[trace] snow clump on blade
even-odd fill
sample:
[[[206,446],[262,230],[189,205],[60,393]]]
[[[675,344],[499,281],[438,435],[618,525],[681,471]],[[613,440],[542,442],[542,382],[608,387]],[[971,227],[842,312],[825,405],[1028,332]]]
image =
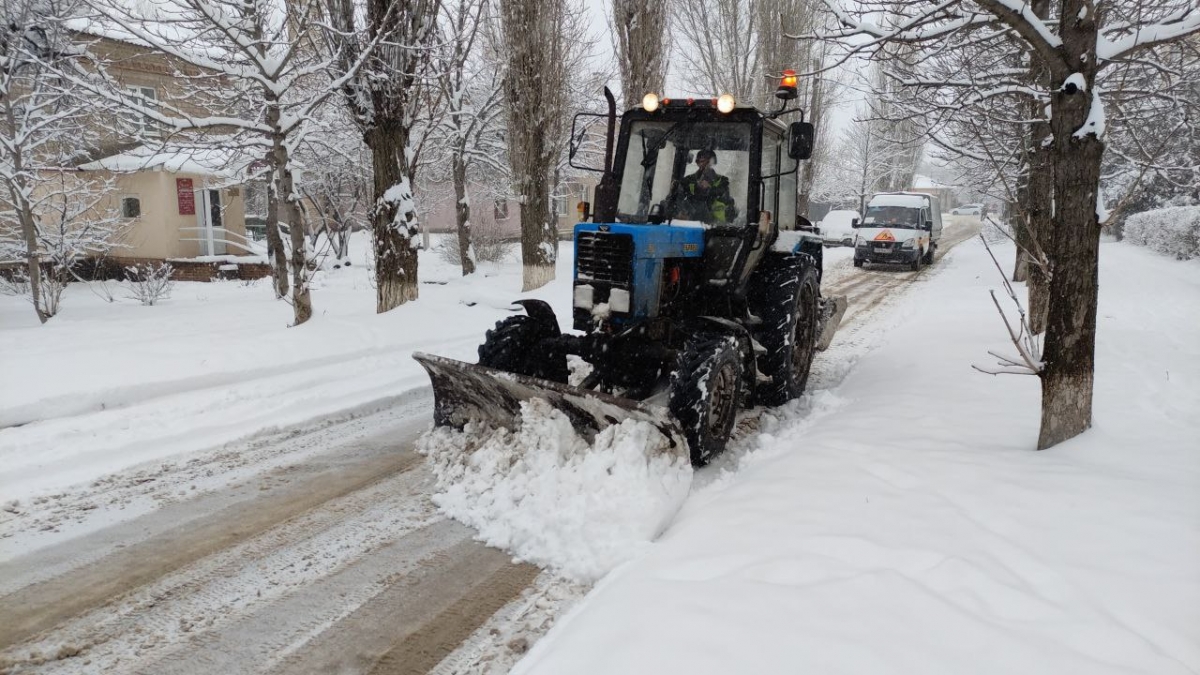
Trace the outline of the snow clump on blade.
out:
[[[666,527],[689,493],[692,477],[690,462],[669,451],[669,441],[653,424],[628,420],[600,431],[591,445],[576,433],[567,417],[540,398],[522,402],[521,422],[516,431],[468,426],[460,433],[448,427],[437,427],[418,440],[418,450],[429,457],[439,484],[433,500],[445,514],[479,530],[479,540],[577,581],[592,582],[642,552]]]

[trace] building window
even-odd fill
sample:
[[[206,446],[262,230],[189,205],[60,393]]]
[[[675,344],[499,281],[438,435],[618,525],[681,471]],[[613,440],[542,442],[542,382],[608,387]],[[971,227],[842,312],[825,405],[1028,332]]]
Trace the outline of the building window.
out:
[[[149,116],[140,114],[131,110],[128,114],[128,120],[133,126],[134,133],[141,135],[157,135],[159,130],[157,123]],[[156,90],[152,87],[132,86],[127,88],[132,102],[146,108],[152,108],[157,99]]]
[[[497,199],[494,203],[494,220],[504,220],[508,219],[509,215],[508,203],[507,199]]]
[[[121,204],[121,209],[122,217],[127,218],[136,218],[141,215],[140,200],[138,197],[123,197]]]

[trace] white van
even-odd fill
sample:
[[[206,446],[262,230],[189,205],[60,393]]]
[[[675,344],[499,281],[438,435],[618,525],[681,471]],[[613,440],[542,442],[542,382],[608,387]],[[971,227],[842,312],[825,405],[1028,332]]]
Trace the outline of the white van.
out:
[[[856,231],[854,265],[860,267],[867,263],[895,263],[906,264],[913,270],[918,270],[922,264],[932,264],[942,233],[942,224],[940,206],[936,197],[921,193],[880,193],[871,197],[861,221],[852,225]]]

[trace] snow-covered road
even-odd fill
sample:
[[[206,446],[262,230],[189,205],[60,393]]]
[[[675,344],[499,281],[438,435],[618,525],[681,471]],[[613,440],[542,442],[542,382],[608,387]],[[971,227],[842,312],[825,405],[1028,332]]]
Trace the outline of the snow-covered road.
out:
[[[507,672],[568,608],[576,607],[567,626],[520,668],[537,672],[574,672],[581,662],[562,653],[601,651],[630,663],[657,664],[640,648],[618,653],[603,645],[606,633],[584,628],[629,604],[609,601],[608,580],[581,605],[590,588],[566,581],[473,541],[475,531],[443,518],[430,501],[434,481],[422,458],[412,453],[412,440],[429,425],[429,394],[423,382],[396,387],[396,374],[371,370],[409,367],[405,359],[367,348],[345,360],[242,378],[231,389],[269,382],[259,403],[283,396],[290,381],[303,401],[306,378],[315,393],[325,377],[343,400],[313,402],[339,412],[268,430],[191,447],[177,442],[151,462],[129,462],[83,484],[71,485],[58,475],[48,482],[59,487],[8,504],[0,522],[0,671],[49,673],[152,673],[431,672],[441,675]],[[942,308],[917,300],[927,284],[940,288],[939,301],[961,297],[942,278],[953,271],[953,285],[989,272],[956,268],[951,244],[970,238],[972,229],[949,229],[943,252],[949,260],[915,273],[897,269],[854,270],[847,249],[828,250],[825,292],[849,294],[852,306],[832,347],[815,360],[809,396],[777,412],[756,410],[743,415],[729,453],[696,474],[691,499],[653,560],[662,559],[672,542],[686,541],[699,519],[716,525],[725,521],[705,514],[722,495],[734,494],[745,470],[762,479],[764,462],[780,454],[780,439],[804,436],[844,444],[847,428],[826,423],[831,414],[845,415],[843,394],[829,395],[898,329],[917,320],[957,325],[961,302]],[[860,472],[885,486],[894,508],[908,509],[898,494],[920,496],[923,477],[860,450],[843,455],[814,449],[812,470]],[[908,364],[882,365],[875,359],[869,376],[906,398]],[[488,316],[447,322],[429,344],[454,352],[467,323],[491,323],[500,310]],[[147,395],[102,413],[156,412],[162,397]],[[218,387],[172,392],[180,416],[189,395],[205,403]],[[1146,634],[1177,654],[1188,653],[1169,629]],[[955,500],[965,520],[946,525],[968,542],[974,539],[962,527],[974,506]],[[849,533],[857,526],[817,510],[804,523],[819,517]],[[203,408],[181,425],[197,436],[204,432]],[[853,568],[862,548],[826,552]],[[964,429],[934,432],[938,447],[953,445]],[[370,377],[392,378],[391,390],[371,395],[376,383]],[[966,470],[1013,472],[984,462]],[[1121,472],[1115,459],[1105,454],[1098,464]],[[48,427],[49,419],[4,433]],[[856,420],[851,426],[870,435],[871,423]],[[953,388],[944,380],[923,395]],[[74,416],[85,420],[98,412],[80,409]],[[772,578],[789,587],[783,568]],[[811,500],[827,494],[810,484]],[[624,568],[618,578],[644,578]],[[892,554],[876,549],[879,565]],[[900,410],[898,398],[880,410]],[[932,459],[923,470],[944,471]],[[677,599],[660,609],[666,619]],[[360,360],[363,371],[343,368]],[[823,546],[819,537],[800,543]]]

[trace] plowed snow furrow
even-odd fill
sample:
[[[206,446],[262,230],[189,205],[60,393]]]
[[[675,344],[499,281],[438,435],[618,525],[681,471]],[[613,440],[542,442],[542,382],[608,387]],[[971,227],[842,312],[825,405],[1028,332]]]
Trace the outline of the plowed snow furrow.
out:
[[[401,459],[390,461],[385,469],[374,463],[369,468],[396,475],[381,481],[375,476],[365,479],[375,484],[364,487],[361,479],[342,486],[354,490],[345,497],[322,501],[321,509],[295,516],[295,510],[312,506],[293,499],[280,504],[263,503],[247,504],[247,508],[216,514],[209,522],[187,527],[187,533],[169,533],[165,543],[178,545],[166,552],[157,540],[133,547],[129,554],[25,590],[40,604],[34,607],[5,600],[5,613],[15,609],[14,626],[4,630],[10,635],[17,627],[31,629],[31,618],[49,625],[86,607],[97,607],[58,627],[47,639],[33,642],[28,649],[45,653],[62,641],[91,646],[102,672],[112,669],[105,655],[115,655],[113,665],[125,654],[175,640],[192,625],[213,625],[243,612],[259,602],[271,600],[328,573],[376,547],[438,518],[424,496],[425,474],[411,471],[419,459],[410,453],[401,453]],[[301,485],[291,492],[319,499],[327,495],[312,491],[312,485]],[[262,532],[260,522],[278,522],[281,517],[287,521]],[[124,595],[106,605],[103,601],[124,591]],[[11,649],[6,656],[19,658],[21,650]],[[104,597],[91,589],[100,584]],[[231,546],[230,539],[244,540]]]
[[[222,509],[230,504],[259,496],[260,483],[249,482],[255,476],[274,483],[303,478],[306,471],[319,469],[309,461],[324,452],[338,457],[337,449],[425,415],[432,399],[429,389],[420,389],[333,417],[209,449],[168,462],[156,463],[101,477],[90,484],[39,499],[13,513],[0,511],[0,561],[22,553],[26,561],[19,565],[0,562],[0,595],[93,561],[156,533],[201,515]],[[135,527],[115,525],[132,521],[145,514]]]

